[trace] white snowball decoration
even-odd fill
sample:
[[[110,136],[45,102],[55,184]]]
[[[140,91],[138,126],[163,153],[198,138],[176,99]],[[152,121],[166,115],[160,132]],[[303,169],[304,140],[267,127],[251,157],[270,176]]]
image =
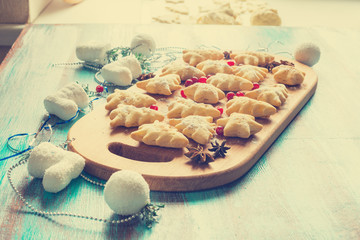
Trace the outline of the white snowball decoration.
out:
[[[112,83],[119,86],[127,86],[131,84],[133,78],[130,69],[127,67],[121,66],[119,63],[115,62],[111,62],[113,63],[106,64],[101,70],[101,75],[107,82]]]
[[[119,58],[116,62],[121,66],[129,68],[132,74],[132,78],[135,79],[139,77],[142,73],[142,71],[140,63],[136,57],[131,55],[130,56],[122,57],[124,58]]]
[[[149,56],[155,51],[156,45],[154,40],[153,37],[147,34],[137,34],[132,40],[130,45],[133,53],[138,54],[140,54],[144,56]]]
[[[77,46],[76,49],[76,54],[78,58],[79,59],[83,61],[92,62],[97,63],[103,65],[107,63],[107,61],[106,57],[107,57],[106,53],[110,48],[110,44],[91,41]]]
[[[112,210],[116,213],[122,215],[131,215],[136,213],[140,211],[144,206],[150,202],[150,196],[149,198],[150,190],[148,185],[145,180],[139,173],[128,170],[124,170],[113,173],[107,182],[104,189],[104,195],[105,201]]]
[[[74,83],[70,83],[56,92],[57,93],[47,96],[44,100],[44,105],[46,110],[51,114],[53,114],[63,120],[68,120],[75,116],[79,108],[83,108],[87,107],[89,103],[89,99],[86,93],[82,87],[78,84]]]
[[[316,45],[312,43],[304,43],[302,44],[301,44],[295,49],[294,56],[297,61],[305,64],[309,66],[313,66],[314,65],[319,61],[321,52],[320,53],[320,48]]]
[[[69,184],[71,180],[78,177],[83,170],[85,163],[85,159],[78,154],[61,149],[48,142],[43,142],[34,148],[30,154],[28,161],[28,171],[31,176],[38,178],[43,178],[42,183],[45,191],[49,192],[56,193],[62,190]]]

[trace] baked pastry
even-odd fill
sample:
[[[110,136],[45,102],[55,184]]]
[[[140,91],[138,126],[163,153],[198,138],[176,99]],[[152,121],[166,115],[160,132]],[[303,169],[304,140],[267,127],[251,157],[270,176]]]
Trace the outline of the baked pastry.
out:
[[[305,75],[306,74],[292,66],[285,65],[281,65],[272,69],[272,71],[274,74],[273,76],[276,82],[288,85],[296,85],[300,84],[304,81]]]
[[[274,59],[275,58],[271,55],[265,52],[257,52],[247,51],[243,51],[237,52],[235,51],[230,54],[230,58],[234,59],[235,60],[237,64],[242,64],[258,66],[263,66],[268,63],[273,61]]]
[[[169,122],[170,125],[174,126],[187,137],[192,139],[198,143],[201,144],[207,144],[213,136],[214,132],[216,131],[212,128],[215,124],[212,123],[212,117],[206,116],[198,116],[192,115],[184,118],[178,119],[170,119]]]
[[[224,56],[222,52],[218,50],[208,49],[198,49],[194,50],[193,49],[189,50],[183,50],[183,58],[184,62],[188,63],[193,66],[195,66],[201,62],[205,61],[206,60],[220,60],[224,58]]]
[[[242,77],[254,83],[254,82],[258,82],[263,81],[266,76],[268,72],[268,69],[251,65],[244,65],[240,66],[236,66],[232,67],[235,75],[238,76]]]
[[[223,91],[216,87],[210,84],[204,83],[196,83],[194,84],[189,86],[184,89],[184,92],[187,97],[199,103],[207,103],[214,104],[218,102],[221,99],[225,97],[225,93]]]
[[[115,89],[114,93],[110,94],[107,98],[107,104],[105,105],[105,109],[109,110],[113,110],[114,109],[120,104],[132,105],[136,107],[148,107],[156,103],[156,100],[152,97],[148,95],[132,91]]]
[[[226,108],[226,113],[229,117],[234,112],[247,114],[251,115],[255,117],[267,117],[275,113],[276,113],[276,108],[271,105],[271,104],[261,101],[260,101],[245,97],[234,97],[234,98],[227,102],[226,104],[227,110]]]
[[[206,75],[219,73],[223,73],[232,74],[233,72],[232,68],[228,65],[226,61],[218,60],[207,60],[202,62],[197,65],[197,68],[203,71]]]
[[[260,131],[261,130],[263,126],[255,121],[255,118],[252,116],[247,114],[237,113],[233,113],[229,116],[231,117],[222,118],[217,120],[217,125],[224,127],[224,136],[231,137],[249,138],[252,135]]]
[[[134,127],[142,125],[146,123],[152,123],[156,120],[160,121],[164,120],[164,116],[162,114],[155,110],[149,108],[141,107],[143,108],[138,108],[136,107],[131,105],[119,104],[116,109],[115,109],[111,111],[109,116],[111,120],[110,122],[110,126],[114,128],[115,127],[121,126],[130,127]]]
[[[189,140],[181,133],[175,128],[164,122],[155,121],[154,123],[141,125],[138,130],[132,132],[130,136],[135,140],[142,142],[148,145],[151,145],[172,148],[181,148],[185,147],[189,144]]]
[[[161,72],[160,76],[164,76],[170,74],[176,74],[180,76],[181,81],[186,81],[186,80],[191,78],[194,77],[201,78],[199,77],[205,76],[205,73],[198,69],[186,63],[182,62],[174,62],[169,64],[162,69],[162,74]]]
[[[250,90],[253,88],[253,84],[248,80],[244,78],[230,74],[220,73],[215,74],[217,75],[212,76],[207,79],[207,83],[211,84],[216,87],[224,91],[235,91],[246,90]]]
[[[288,92],[284,84],[275,84],[275,85],[269,86],[265,86],[249,92],[245,93],[245,96],[257,100],[266,102],[274,106],[278,107],[282,105],[286,100],[288,96]]]
[[[136,82],[136,86],[152,94],[171,95],[173,91],[177,90],[181,88],[180,84],[181,82],[179,75],[175,74],[169,74],[162,77],[155,77],[147,80]]]
[[[197,103],[190,99],[178,98],[177,100],[172,102],[168,107],[168,111],[167,116],[169,118],[182,118],[186,117],[190,115],[209,116],[213,117],[214,118],[220,117],[220,111],[216,109],[216,108],[209,104],[199,103]]]

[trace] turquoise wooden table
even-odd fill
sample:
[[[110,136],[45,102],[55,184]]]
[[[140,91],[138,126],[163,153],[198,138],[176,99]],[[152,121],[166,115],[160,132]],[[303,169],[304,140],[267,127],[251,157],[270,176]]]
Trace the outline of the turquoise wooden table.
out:
[[[77,66],[54,66],[53,64],[75,61],[75,44],[88,40],[108,42],[115,46],[128,46],[132,37],[137,33],[149,33],[154,37],[158,47],[180,47],[193,48],[201,45],[214,46],[223,49],[256,49],[269,47],[269,52],[292,52],[299,43],[311,41],[319,45],[322,52],[320,62],[312,68],[318,73],[318,86],[315,94],[280,136],[247,174],[234,182],[214,189],[192,192],[151,192],[152,203],[165,203],[165,208],[161,210],[159,222],[149,229],[140,222],[128,225],[106,224],[91,220],[62,216],[43,217],[32,213],[20,200],[12,189],[6,176],[8,169],[17,162],[19,158],[12,158],[0,162],[0,239],[360,239],[360,116],[359,51],[360,29],[339,29],[219,26],[107,25],[30,25],[25,28],[0,67],[0,158],[13,154],[6,145],[7,138],[15,134],[36,132],[46,115],[43,103],[44,98],[67,83],[77,81],[95,90],[94,72]],[[44,192],[40,180],[29,177],[25,166],[20,166],[13,171],[13,182],[28,202],[38,209],[49,211],[64,211],[109,219],[117,219],[103,201],[103,188],[93,185],[81,178],[76,179],[64,190],[56,194]],[[75,120],[53,128],[52,144],[62,144],[66,139],[66,135]],[[13,146],[19,149],[24,148],[24,142],[13,141]],[[94,105],[102,104],[100,99]]]

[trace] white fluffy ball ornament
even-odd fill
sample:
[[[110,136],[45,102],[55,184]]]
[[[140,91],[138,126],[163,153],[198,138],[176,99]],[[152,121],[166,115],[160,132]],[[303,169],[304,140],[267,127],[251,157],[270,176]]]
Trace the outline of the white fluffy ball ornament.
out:
[[[320,57],[320,48],[316,45],[312,43],[305,43],[301,44],[295,49],[294,56],[297,61],[305,64],[311,67],[312,66],[316,64],[319,61]]]
[[[139,173],[128,170],[124,170],[113,173],[107,182],[104,189],[104,195],[105,201],[112,210],[116,213],[122,215],[131,215],[139,212],[146,204],[150,203],[150,196],[149,198],[150,190],[148,185],[145,180]]]
[[[140,54],[144,56],[149,56],[155,51],[156,45],[154,40],[153,37],[147,34],[139,34],[135,36],[134,36],[131,42],[130,46],[134,54]]]

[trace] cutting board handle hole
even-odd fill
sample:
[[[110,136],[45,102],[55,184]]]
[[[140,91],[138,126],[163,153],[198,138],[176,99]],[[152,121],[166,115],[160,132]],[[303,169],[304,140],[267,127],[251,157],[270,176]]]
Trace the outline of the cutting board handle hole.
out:
[[[117,142],[108,144],[108,150],[112,153],[125,158],[138,161],[149,162],[171,162],[174,158],[179,156],[183,154],[183,149],[167,149],[159,147],[145,145],[145,144],[141,143],[142,147],[136,147]]]

